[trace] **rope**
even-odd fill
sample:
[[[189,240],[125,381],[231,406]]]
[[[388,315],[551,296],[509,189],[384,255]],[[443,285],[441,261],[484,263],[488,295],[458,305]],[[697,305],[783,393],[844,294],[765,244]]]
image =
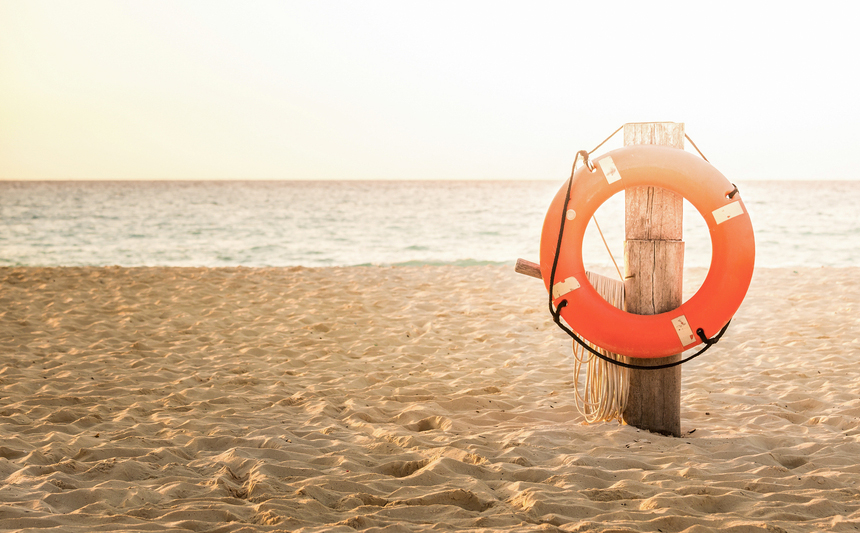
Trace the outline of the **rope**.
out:
[[[590,151],[586,153],[586,162],[588,162],[588,158],[587,156],[592,154],[612,138],[616,134],[623,129],[624,125],[623,125],[617,129],[599,144],[595,148]],[[685,137],[691,144],[700,156],[707,162],[710,162],[704,155],[689,135],[685,133]]]
[[[592,220],[593,220],[597,228],[606,249],[613,263],[621,281],[623,284],[624,278],[622,274],[606,240],[598,222],[595,216],[592,216]]]
[[[555,322],[558,327],[564,331],[586,350],[603,360],[623,368],[645,370],[656,370],[674,367],[687,362],[699,356],[709,349],[712,345],[716,344],[728,328],[730,321],[723,327],[717,335],[710,339],[706,337],[702,328],[698,328],[696,332],[705,345],[702,349],[686,358],[675,362],[652,366],[636,365],[630,364],[607,357],[590,347],[588,343],[581,338],[569,328],[560,322],[560,310],[568,304],[567,300],[563,300],[559,303],[558,312],[551,311]]]
[[[692,145],[703,159],[707,162],[709,162],[709,161],[702,153],[698,148],[691,138],[685,132],[685,137]]]
[[[608,363],[590,354],[574,341],[573,346],[574,365],[573,378],[577,408],[589,424],[602,421],[621,420],[627,401],[629,389],[629,371],[622,367]],[[586,271],[589,281],[608,302],[618,308],[623,308],[623,282]],[[607,357],[614,358],[619,357],[607,351],[591,345]],[[585,369],[584,385],[580,387],[581,375]]]
[[[593,149],[589,152],[587,152],[587,155],[590,155],[597,150],[604,144],[610,140],[616,134],[623,129],[624,125],[623,125],[617,129]]]

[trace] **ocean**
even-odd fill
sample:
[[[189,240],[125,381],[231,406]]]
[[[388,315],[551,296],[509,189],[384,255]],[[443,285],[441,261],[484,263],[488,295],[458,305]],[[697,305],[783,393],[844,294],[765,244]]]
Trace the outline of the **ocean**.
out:
[[[0,266],[279,266],[434,265],[513,264],[518,257],[538,262],[541,227],[551,199],[565,182],[559,181],[216,181],[43,182],[0,181]],[[860,266],[860,181],[782,182],[737,182],[753,223],[757,248],[756,265],[766,267]],[[685,206],[685,266],[708,266],[710,258],[710,243],[704,221],[689,204]],[[612,197],[595,215],[619,266],[623,261],[623,194]],[[612,266],[611,258],[592,223],[583,246],[586,265]]]

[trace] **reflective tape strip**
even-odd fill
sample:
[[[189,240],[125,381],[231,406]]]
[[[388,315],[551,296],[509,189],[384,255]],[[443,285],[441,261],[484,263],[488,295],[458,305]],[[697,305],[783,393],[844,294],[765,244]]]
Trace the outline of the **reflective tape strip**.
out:
[[[621,179],[620,173],[618,171],[611,157],[607,156],[597,161],[606,178],[608,183],[611,184]]]
[[[730,219],[744,214],[743,208],[740,202],[736,201],[728,204],[712,212],[717,224],[720,224]]]
[[[671,321],[676,331],[683,346],[686,346],[695,342],[696,339],[690,326],[687,321],[685,315],[677,317]]]
[[[556,299],[570,292],[579,288],[580,284],[575,277],[569,277],[563,281],[553,284],[553,299]]]

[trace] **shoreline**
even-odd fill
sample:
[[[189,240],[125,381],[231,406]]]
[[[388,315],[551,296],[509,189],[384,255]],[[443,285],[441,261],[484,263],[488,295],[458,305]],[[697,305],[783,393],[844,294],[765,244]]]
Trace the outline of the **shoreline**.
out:
[[[726,336],[712,351],[682,368],[682,438],[663,437],[615,423],[583,425],[573,399],[569,340],[551,323],[542,282],[514,273],[512,266],[377,267],[0,267],[0,436],[0,520],[7,529],[61,528],[65,531],[91,531],[109,524],[113,531],[181,529],[239,531],[390,529],[420,531],[443,527],[460,529],[598,531],[700,531],[709,528],[733,531],[856,530],[860,524],[860,403],[856,388],[860,350],[860,267],[756,268],[748,295]],[[684,278],[702,276],[707,269],[688,269]]]

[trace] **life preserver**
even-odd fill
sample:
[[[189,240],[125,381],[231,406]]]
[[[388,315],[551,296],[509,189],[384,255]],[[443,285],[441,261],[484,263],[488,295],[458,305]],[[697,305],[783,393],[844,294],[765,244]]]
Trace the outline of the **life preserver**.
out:
[[[707,337],[713,337],[727,324],[739,307],[748,289],[753,273],[755,250],[753,230],[747,210],[733,185],[709,163],[681,149],[652,145],[634,145],[615,150],[595,160],[594,170],[584,165],[574,172],[570,186],[570,195],[553,287],[550,282],[568,183],[562,186],[549,207],[541,233],[540,260],[542,277],[556,307],[563,299],[568,301],[559,314],[574,331],[593,344],[611,352],[631,357],[648,358],[663,357],[681,353],[702,343],[696,332],[700,327]],[[592,216],[607,199],[624,189],[639,186],[654,186],[674,191],[689,201],[706,220],[712,245],[712,256],[709,271],[701,287],[690,299],[674,310],[656,315],[636,315],[616,308],[604,300],[587,280],[582,255],[583,235]]]

